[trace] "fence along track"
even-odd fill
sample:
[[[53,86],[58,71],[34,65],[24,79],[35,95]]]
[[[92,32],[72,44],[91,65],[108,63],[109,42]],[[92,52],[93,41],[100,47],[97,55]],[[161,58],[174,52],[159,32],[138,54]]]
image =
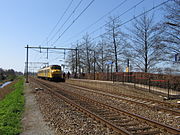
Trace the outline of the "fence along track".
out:
[[[179,134],[180,132],[179,130],[159,123],[142,117],[138,115],[133,114],[120,109],[115,108],[96,101],[82,96],[75,93],[71,92],[65,90],[48,83],[41,81],[40,85],[44,87],[50,91],[57,96],[62,98],[67,102],[95,119],[102,122],[102,123],[111,128],[119,133],[124,134],[144,135],[155,134],[159,134],[163,132],[167,133],[168,132],[174,134]],[[56,89],[57,90],[51,91],[52,88]],[[59,89],[61,90],[56,91]]]
[[[68,85],[72,87],[81,89],[81,90],[83,89],[87,91],[103,95],[103,96],[107,96],[120,100],[125,100],[125,101],[137,104],[148,107],[153,109],[160,110],[167,112],[168,112],[175,115],[180,116],[180,108],[176,105],[168,103],[155,100],[148,99],[144,98],[137,97],[123,94],[118,94],[118,96],[113,94],[99,91],[96,90],[96,92],[94,89],[86,88],[72,84],[69,84],[68,82]],[[67,82],[66,84],[67,86]]]

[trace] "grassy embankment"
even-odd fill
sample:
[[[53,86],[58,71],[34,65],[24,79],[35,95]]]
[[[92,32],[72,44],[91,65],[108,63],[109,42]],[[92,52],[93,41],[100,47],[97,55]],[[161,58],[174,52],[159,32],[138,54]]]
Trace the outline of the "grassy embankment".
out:
[[[24,79],[22,78],[20,78],[18,82],[12,86],[13,91],[9,94],[2,100],[0,100],[0,135],[16,135],[20,133],[21,131],[21,116],[24,109],[24,98],[23,93],[24,85],[23,87]]]

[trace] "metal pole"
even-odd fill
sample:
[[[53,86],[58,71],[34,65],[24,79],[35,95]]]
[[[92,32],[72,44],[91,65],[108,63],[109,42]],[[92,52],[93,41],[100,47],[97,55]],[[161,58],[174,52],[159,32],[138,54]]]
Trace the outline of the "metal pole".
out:
[[[95,50],[94,52],[94,81],[95,79],[95,71],[96,73],[95,68],[95,61],[96,63],[95,54]]]
[[[114,81],[115,77],[114,79],[114,73],[112,73],[112,78],[113,84],[115,80]]]
[[[26,64],[26,83],[30,83],[28,81],[28,50],[29,46],[27,44],[27,51]]]
[[[124,71],[122,75],[123,79],[123,85],[125,81]]]
[[[81,65],[80,59],[79,50],[77,50],[78,54],[78,64],[79,70],[79,74],[81,74],[81,67],[80,63]],[[79,77],[80,77],[80,76],[79,75]]]
[[[77,54],[77,47],[76,49],[76,67],[75,78],[77,78],[77,67],[78,63]]]
[[[47,49],[47,60],[48,58],[48,47]]]
[[[151,89],[150,90],[151,83],[151,79],[149,77],[149,93]]]
[[[129,59],[127,59],[127,63],[128,71],[128,82],[130,82],[130,77],[129,74],[130,76],[129,69]]]
[[[109,79],[109,64],[107,64],[107,82]]]
[[[134,81],[134,89],[136,86],[136,77],[135,73],[133,73]]]
[[[112,62],[111,65],[111,82],[113,80],[112,69]]]
[[[72,52],[72,59],[71,64],[72,62],[72,69],[73,67],[72,71],[73,69],[72,73],[74,74],[75,69],[75,65],[73,61],[74,61],[74,57],[73,53],[75,52]]]
[[[170,92],[169,83],[169,79],[168,81],[168,99],[170,99]]]

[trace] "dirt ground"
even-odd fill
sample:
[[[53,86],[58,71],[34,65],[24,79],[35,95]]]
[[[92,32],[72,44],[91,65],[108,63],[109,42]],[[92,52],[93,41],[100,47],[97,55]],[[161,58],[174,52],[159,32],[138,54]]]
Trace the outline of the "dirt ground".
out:
[[[25,84],[25,88],[24,92],[25,98],[25,109],[22,120],[23,130],[23,132],[19,135],[55,135],[55,133],[53,129],[48,126],[48,123],[43,120],[43,117],[40,111],[39,107],[35,98],[34,90],[28,85],[30,84]]]

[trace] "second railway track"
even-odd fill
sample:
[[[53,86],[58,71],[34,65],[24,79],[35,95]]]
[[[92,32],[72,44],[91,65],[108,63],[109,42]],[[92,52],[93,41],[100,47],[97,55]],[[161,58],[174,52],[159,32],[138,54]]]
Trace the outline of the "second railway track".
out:
[[[180,109],[178,105],[168,103],[150,99],[137,97],[124,94],[113,94],[105,92],[91,88],[87,88],[71,84],[67,84],[66,82],[66,85],[69,85],[71,87],[76,88],[87,91],[103,95],[104,96],[106,96],[120,100],[123,100],[128,102],[137,104],[151,108],[157,110],[159,110],[170,113],[177,116],[180,116]]]

